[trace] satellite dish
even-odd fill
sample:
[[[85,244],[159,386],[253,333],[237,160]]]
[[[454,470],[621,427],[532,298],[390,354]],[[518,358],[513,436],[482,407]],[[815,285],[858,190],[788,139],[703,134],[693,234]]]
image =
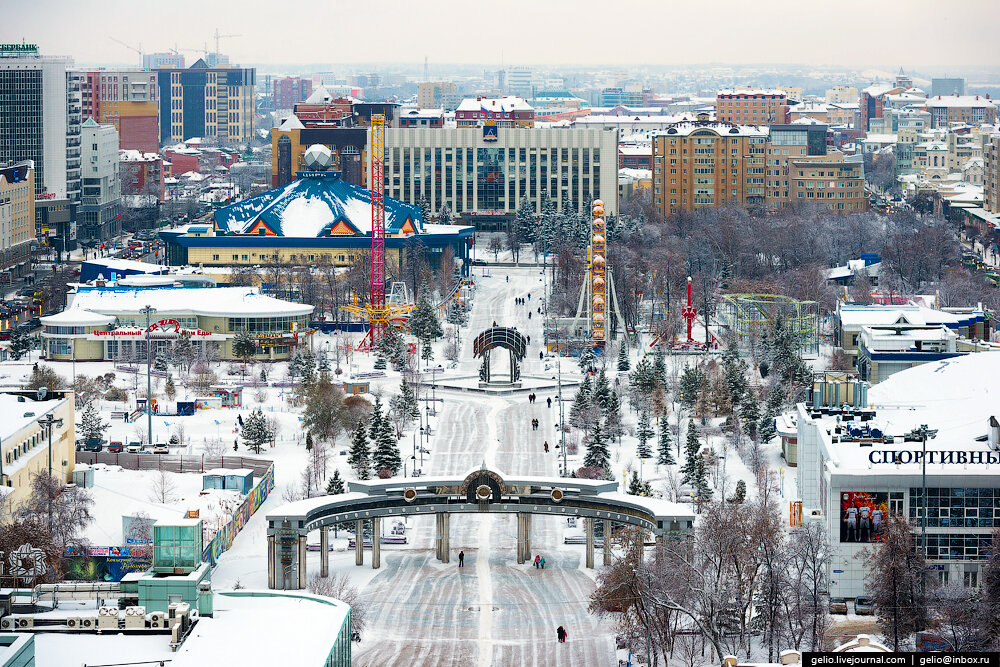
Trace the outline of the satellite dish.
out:
[[[36,396],[37,400],[41,401],[45,399],[47,395],[48,391],[46,387],[42,386],[37,389]]]

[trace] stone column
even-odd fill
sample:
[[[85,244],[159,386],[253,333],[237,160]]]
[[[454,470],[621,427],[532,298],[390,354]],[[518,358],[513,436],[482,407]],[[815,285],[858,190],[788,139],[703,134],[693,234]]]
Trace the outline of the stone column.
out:
[[[277,557],[276,551],[277,549],[275,535],[267,535],[268,570],[267,568],[268,586],[269,589],[277,589],[276,565]]]
[[[321,573],[320,571],[320,577],[329,577],[329,528],[325,526],[320,529]]]
[[[595,519],[591,518],[585,518],[586,545],[585,566],[590,569],[594,569],[594,525]]]
[[[611,555],[611,521],[606,519],[603,522],[603,565],[607,567],[612,564]]]
[[[450,513],[442,513],[442,542],[441,540],[442,555],[441,559],[443,563],[450,563]]]
[[[356,565],[359,566],[363,565],[363,520],[355,520],[355,524],[356,548],[355,546],[356,554]]]
[[[525,522],[525,559],[530,562],[532,558],[531,536],[532,530],[532,514],[528,513],[524,514]]]
[[[299,536],[297,547],[297,561],[296,565],[297,569],[296,576],[295,588],[300,589],[305,589],[307,585],[307,535],[304,534]]]
[[[525,561],[525,556],[526,550],[525,545],[526,535],[524,515],[523,513],[517,513],[517,546],[516,550],[517,556],[517,563],[522,565]]]
[[[442,557],[441,543],[442,537],[442,513],[435,513],[435,556],[437,560],[441,561]]]
[[[373,536],[372,559],[372,568],[377,570],[380,566],[380,527],[381,519],[377,517],[372,519],[373,525]]]

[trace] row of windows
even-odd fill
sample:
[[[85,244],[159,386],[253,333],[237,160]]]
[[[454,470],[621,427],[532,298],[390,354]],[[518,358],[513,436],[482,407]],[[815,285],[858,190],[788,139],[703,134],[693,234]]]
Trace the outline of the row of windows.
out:
[[[300,330],[305,330],[307,322],[306,316],[287,316],[283,317],[228,318],[228,331],[233,332],[245,330],[251,333],[290,333],[293,329],[293,323],[297,324]]]
[[[992,534],[988,533],[980,534],[928,534],[926,553],[928,559],[939,560],[979,560],[985,558],[992,539]],[[914,537],[919,550],[923,548],[923,539],[919,534]]]
[[[11,448],[7,449],[4,455],[4,461],[6,465],[10,465],[23,455],[27,453],[39,445],[43,443],[41,432],[38,432]]]

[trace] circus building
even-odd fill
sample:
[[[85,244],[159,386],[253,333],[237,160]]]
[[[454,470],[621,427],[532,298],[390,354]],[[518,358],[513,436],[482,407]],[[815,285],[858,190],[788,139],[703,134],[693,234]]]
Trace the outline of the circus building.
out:
[[[338,266],[350,266],[371,248],[371,194],[369,190],[345,181],[339,171],[328,170],[333,161],[330,148],[315,144],[306,151],[305,161],[308,171],[297,172],[297,179],[290,183],[217,210],[211,224],[198,224],[162,232],[170,265],[251,266],[271,264],[308,265],[326,263]],[[437,268],[446,249],[466,267],[473,234],[472,226],[427,224],[423,219],[420,208],[389,197],[385,197],[386,258],[390,273],[399,268],[406,252],[422,252],[431,268]]]

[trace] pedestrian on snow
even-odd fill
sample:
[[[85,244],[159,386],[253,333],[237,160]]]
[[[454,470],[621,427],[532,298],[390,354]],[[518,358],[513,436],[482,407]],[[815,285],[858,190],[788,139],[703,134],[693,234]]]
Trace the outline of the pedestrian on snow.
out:
[[[541,569],[544,569],[545,565],[545,558],[543,557],[541,557],[540,562]]]
[[[527,344],[530,345],[531,340],[530,336],[531,335],[527,336]]]
[[[541,314],[541,310],[539,306],[537,309],[536,308],[538,314]]]
[[[567,631],[561,626],[557,627],[557,638],[560,643],[565,643],[566,639],[568,635]]]
[[[551,397],[548,397],[547,400],[547,407],[551,409],[552,401]]]
[[[238,422],[241,427],[244,425],[241,415],[238,415]]]
[[[528,318],[530,321],[532,314],[532,312],[531,314],[529,310],[528,314]]]
[[[547,441],[546,440],[543,444],[545,454],[546,453],[548,453],[549,449],[549,445]]]
[[[458,557],[458,565],[460,568],[464,566],[464,551],[460,551]]]
[[[539,351],[539,359],[542,360],[544,359],[544,356],[543,351]]]
[[[509,276],[505,276],[505,282],[509,283]]]
[[[540,564],[540,555],[536,555],[533,562],[535,569],[539,568]]]
[[[530,293],[527,294],[527,299],[530,300]]]

